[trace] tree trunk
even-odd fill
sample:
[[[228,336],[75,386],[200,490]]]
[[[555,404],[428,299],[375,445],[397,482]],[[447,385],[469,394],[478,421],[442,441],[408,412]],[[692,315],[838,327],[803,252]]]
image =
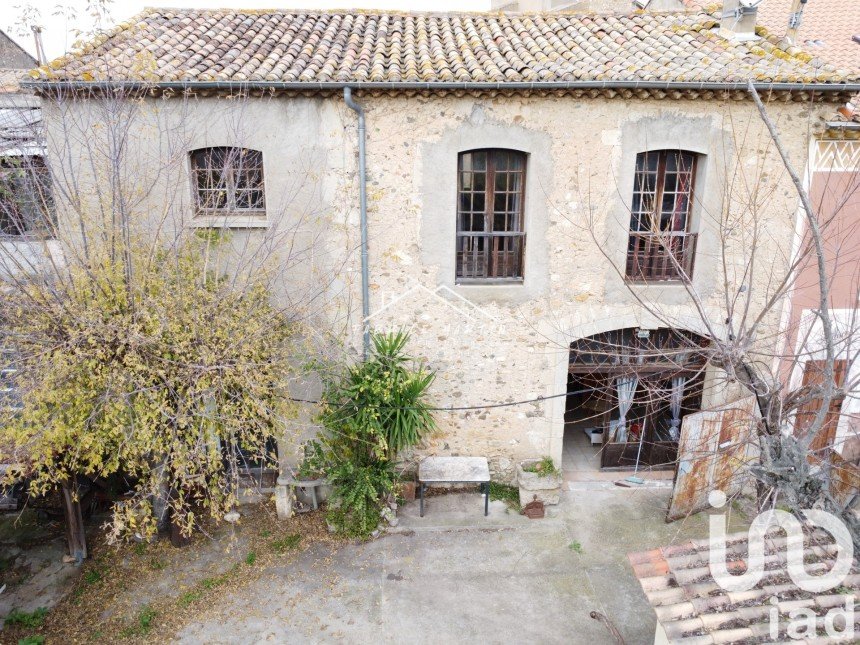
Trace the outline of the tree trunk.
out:
[[[173,520],[173,514],[171,510],[170,515],[170,541],[172,546],[179,548],[183,547],[189,544],[190,540],[190,537],[183,536],[180,527]]]
[[[85,531],[80,502],[75,496],[76,490],[75,479],[63,483],[61,487],[61,498],[63,506],[65,520],[68,551],[70,556],[80,563],[88,557]]]
[[[169,532],[171,545],[178,548],[184,547],[190,543],[190,537],[183,536],[180,526],[176,523],[174,510],[169,506],[165,505],[166,517],[169,522]],[[176,496],[175,490],[170,490],[169,495],[170,499],[174,499]]]

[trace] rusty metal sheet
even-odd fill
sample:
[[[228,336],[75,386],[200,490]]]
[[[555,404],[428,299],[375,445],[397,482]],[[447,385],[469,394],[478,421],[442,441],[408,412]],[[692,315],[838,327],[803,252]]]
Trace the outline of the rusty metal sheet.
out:
[[[848,506],[854,497],[860,494],[860,467],[845,460],[841,456],[836,453],[832,453],[829,458],[832,464],[830,486],[833,497],[842,505]]]
[[[687,415],[683,419],[679,441],[678,464],[671,504],[667,516],[667,521],[673,521],[708,508],[708,492],[719,488],[729,496],[738,493],[743,486],[745,466],[755,455],[755,428],[758,416],[754,397],[748,397],[716,409]]]

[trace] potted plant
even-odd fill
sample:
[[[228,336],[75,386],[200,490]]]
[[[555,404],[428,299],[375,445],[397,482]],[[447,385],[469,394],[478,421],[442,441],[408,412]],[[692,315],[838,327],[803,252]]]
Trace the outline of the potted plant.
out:
[[[548,456],[541,459],[532,459],[521,462],[517,467],[517,477],[519,489],[520,506],[524,506],[535,499],[546,505],[554,505],[559,503],[562,478],[561,472],[555,465],[552,459]]]

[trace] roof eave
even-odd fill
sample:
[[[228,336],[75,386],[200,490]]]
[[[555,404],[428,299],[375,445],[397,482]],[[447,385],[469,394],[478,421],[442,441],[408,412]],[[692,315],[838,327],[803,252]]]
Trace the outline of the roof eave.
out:
[[[160,81],[156,82],[123,80],[86,81],[34,79],[21,81],[21,87],[41,91],[99,90],[118,89],[139,90],[208,91],[278,91],[327,92],[341,90],[347,86],[355,90],[390,91],[439,91],[443,90],[480,91],[547,91],[570,90],[609,90],[613,89],[681,91],[748,91],[748,81],[689,81],[593,80],[529,82],[445,82],[383,81],[379,82],[345,81],[314,82],[300,81]],[[855,93],[860,92],[860,82],[769,82],[759,81],[752,84],[758,91],[842,93],[848,92]]]
[[[827,129],[839,130],[856,131],[860,131],[860,122],[854,121],[847,122],[843,121],[827,121],[825,125]]]

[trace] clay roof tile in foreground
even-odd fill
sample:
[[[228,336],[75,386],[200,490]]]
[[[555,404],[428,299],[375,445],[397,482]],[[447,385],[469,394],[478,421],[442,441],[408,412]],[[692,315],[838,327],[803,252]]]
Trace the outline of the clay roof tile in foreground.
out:
[[[821,618],[831,608],[845,605],[846,599],[853,597],[856,602],[860,596],[860,567],[855,557],[848,576],[834,589],[818,593],[803,591],[788,576],[784,533],[774,532],[768,534],[765,547],[764,574],[759,584],[746,591],[725,591],[712,577],[709,561],[709,540],[700,540],[643,552],[629,554],[628,559],[652,607],[669,643],[706,644],[742,642],[747,643],[771,642],[771,612],[775,597],[781,623],[778,642],[790,642],[785,632],[789,610],[807,606]],[[832,569],[837,551],[833,538],[822,530],[807,534],[804,552],[804,566],[810,575],[820,575]],[[748,556],[747,532],[727,535],[727,570],[733,573],[744,573]],[[856,620],[860,624],[860,612],[855,612]],[[814,637],[802,642],[813,642]],[[819,642],[832,642],[825,638]]]
[[[859,81],[860,72],[840,70],[772,35],[755,42],[730,42],[718,35],[716,18],[706,12],[658,13],[635,12],[627,15],[593,15],[570,13],[520,14],[420,14],[416,13],[157,9],[148,9],[77,50],[32,73],[35,79],[51,81],[137,81],[171,83],[214,81],[237,83],[408,83],[432,85],[447,82],[500,84],[592,81],[637,82],[745,83],[748,78],[758,82],[834,84]]]

